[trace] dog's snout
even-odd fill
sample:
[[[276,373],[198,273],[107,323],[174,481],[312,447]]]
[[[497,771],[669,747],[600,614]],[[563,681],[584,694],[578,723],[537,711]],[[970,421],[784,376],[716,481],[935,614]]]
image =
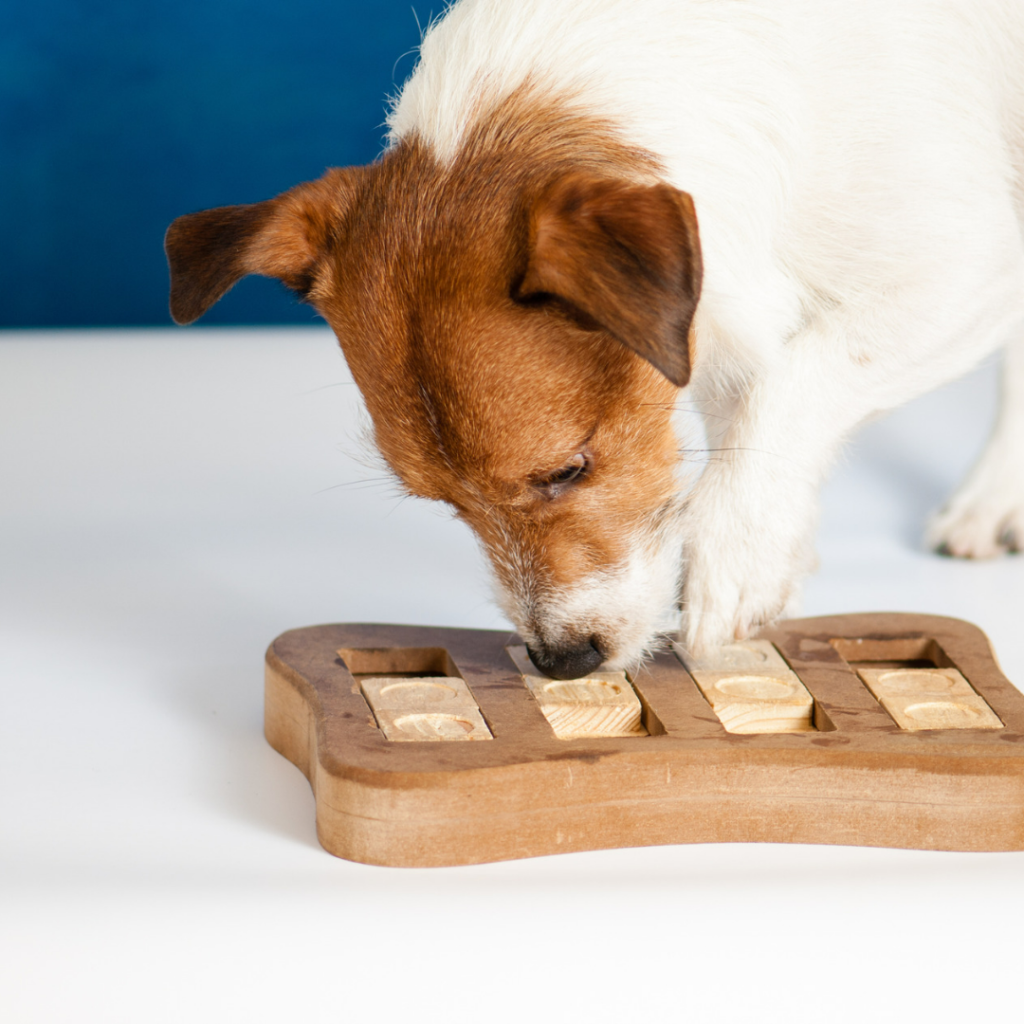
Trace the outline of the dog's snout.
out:
[[[543,645],[528,645],[527,649],[531,659],[537,667],[546,674],[556,679],[576,679],[596,670],[606,658],[594,637],[559,644]]]

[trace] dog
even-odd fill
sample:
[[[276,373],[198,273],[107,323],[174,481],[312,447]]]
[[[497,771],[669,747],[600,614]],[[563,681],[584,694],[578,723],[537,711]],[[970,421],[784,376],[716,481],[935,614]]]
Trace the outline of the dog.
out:
[[[819,487],[846,436],[864,420],[962,374],[999,346],[1006,346],[1003,409],[981,463],[928,529],[931,546],[955,556],[986,557],[1024,544],[1024,5],[1012,0],[460,0],[425,32],[417,66],[390,110],[387,148],[372,166],[337,169],[268,201],[184,215],[167,230],[172,315],[179,324],[195,321],[246,273],[275,276],[315,307],[334,329],[372,419],[376,445],[407,492],[448,503],[474,531],[491,559],[500,599],[539,667],[558,679],[640,662],[670,622],[696,655],[750,633],[784,612],[810,568]],[[688,406],[717,410],[726,426],[699,476],[678,437],[680,397]]]

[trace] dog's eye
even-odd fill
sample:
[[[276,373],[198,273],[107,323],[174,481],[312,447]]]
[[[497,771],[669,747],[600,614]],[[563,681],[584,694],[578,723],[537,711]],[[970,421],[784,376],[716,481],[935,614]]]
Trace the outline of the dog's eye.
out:
[[[580,452],[574,455],[570,461],[563,467],[534,481],[535,486],[544,491],[548,496],[553,497],[561,493],[570,486],[578,482],[586,476],[590,469],[591,461],[587,453]]]

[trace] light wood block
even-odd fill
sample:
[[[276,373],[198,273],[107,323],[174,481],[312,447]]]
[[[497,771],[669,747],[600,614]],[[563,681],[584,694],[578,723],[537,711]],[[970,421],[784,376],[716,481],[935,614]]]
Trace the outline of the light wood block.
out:
[[[642,736],[648,734],[642,722],[642,705],[623,671],[598,671],[584,678],[573,680],[555,680],[541,674],[530,659],[525,646],[508,647],[509,654],[558,738],[567,739],[603,737]]]
[[[814,699],[793,672],[787,671],[754,674],[731,672],[719,673],[693,671],[692,675],[727,732],[746,734],[758,733],[803,732],[813,730]]]
[[[270,744],[308,775],[315,795],[318,838],[329,852],[365,863],[411,866],[451,865],[627,846],[704,842],[793,842],[956,850],[1024,850],[1024,698],[1002,674],[985,635],[971,624],[941,617],[890,613],[783,621],[764,633],[814,699],[815,731],[738,735],[727,732],[679,658],[663,650],[629,676],[649,734],[559,740],[507,651],[508,632],[364,624],[327,625],[295,630],[278,637],[267,652],[265,732]],[[398,672],[409,676],[430,672],[463,679],[493,737],[488,742],[393,741],[375,722],[360,680]],[[960,677],[1003,723],[1003,728],[901,730],[857,673],[927,660],[959,671],[942,700],[961,702]],[[730,667],[726,674],[773,679],[774,664],[755,670]],[[432,732],[476,732],[454,721],[433,719]],[[415,718],[400,725],[406,733],[421,731]],[[412,709],[405,716],[449,713]],[[381,719],[403,714],[381,706]],[[459,719],[463,710],[445,703]]]
[[[477,703],[464,680],[457,677],[365,677],[360,679],[360,688],[374,712],[381,710],[401,710],[446,711],[455,708],[478,708]]]
[[[379,710],[375,712],[377,723],[387,739],[393,742],[448,742],[490,740],[492,736],[478,709],[474,707],[445,711],[411,711]]]
[[[965,729],[1001,729],[1004,725],[957,669],[944,667],[881,669],[858,667],[858,674],[900,728],[909,731]]]
[[[360,688],[370,707],[380,728],[388,739],[394,742],[453,742],[491,739],[492,735],[481,715],[476,701],[464,680],[456,677],[368,677],[360,679]]]
[[[740,671],[744,673],[775,672],[789,672],[789,666],[771,643],[763,639],[749,639],[720,647],[705,659],[695,659],[688,655],[678,643],[673,642],[673,648],[691,671],[719,672]]]
[[[856,672],[876,697],[938,695],[969,695],[975,692],[960,672],[954,668],[875,668],[859,665]]]
[[[674,646],[725,729],[738,734],[802,732],[814,730],[814,702],[809,692],[771,643],[766,640],[753,639],[725,646],[703,659],[697,660],[684,653],[678,644]]]

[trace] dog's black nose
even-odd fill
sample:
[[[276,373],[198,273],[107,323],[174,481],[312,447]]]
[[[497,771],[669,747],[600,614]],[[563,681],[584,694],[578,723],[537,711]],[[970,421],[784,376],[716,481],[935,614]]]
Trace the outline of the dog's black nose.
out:
[[[527,645],[527,649],[532,661],[541,671],[555,679],[575,679],[585,676],[596,669],[605,660],[605,656],[591,637],[581,641],[558,645],[533,646]]]

